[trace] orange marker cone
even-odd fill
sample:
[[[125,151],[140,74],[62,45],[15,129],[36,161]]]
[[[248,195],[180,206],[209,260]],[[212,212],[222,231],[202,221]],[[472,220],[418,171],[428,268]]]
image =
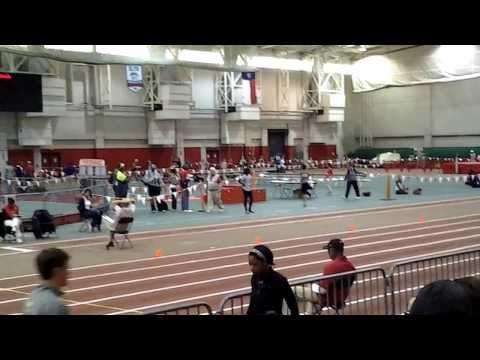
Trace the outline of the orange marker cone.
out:
[[[354,224],[349,227],[349,231],[355,232],[357,229],[356,225]]]
[[[160,257],[164,255],[164,253],[162,249],[159,249],[155,251],[155,257]]]
[[[425,223],[426,221],[424,214],[423,216],[422,214],[419,218],[419,222],[421,223]]]
[[[261,237],[257,235],[255,239],[255,244],[258,245],[262,243],[262,239]]]

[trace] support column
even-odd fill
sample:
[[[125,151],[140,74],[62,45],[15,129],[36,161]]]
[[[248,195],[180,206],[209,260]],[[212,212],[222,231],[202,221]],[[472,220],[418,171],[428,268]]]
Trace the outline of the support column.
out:
[[[41,150],[40,147],[35,147],[33,150],[33,165],[34,171],[37,171],[42,168]]]
[[[207,159],[206,147],[207,146],[203,145],[201,147],[201,162],[205,162]]]
[[[176,155],[180,160],[183,165],[184,159],[184,137],[183,124],[183,120],[177,119],[175,122],[176,145]]]
[[[95,132],[95,148],[104,148],[105,146],[104,141],[105,143],[104,134],[104,117],[102,112],[98,110],[95,110],[94,116]]]
[[[311,119],[310,115],[306,115],[303,120],[303,158],[304,162],[309,160],[309,156],[310,136],[310,123]]]
[[[7,134],[5,133],[0,133],[0,167],[2,174],[6,173],[4,172],[7,160],[8,160],[8,151],[7,138]]]
[[[336,146],[337,154],[337,160],[339,160],[343,159],[344,153],[344,148],[343,143],[344,139],[343,128],[343,122],[337,122],[336,124],[337,130],[336,128],[337,136],[337,142]]]
[[[262,129],[261,146],[261,157],[266,161],[268,161],[270,156],[269,156],[268,137],[268,129],[264,128]]]
[[[429,109],[429,115],[425,117],[424,130],[424,148],[427,147],[432,147],[432,95],[432,86],[428,84],[429,90],[429,100],[430,104]]]
[[[296,131],[290,128],[289,127],[287,136],[286,153],[286,159],[289,160],[293,160],[295,157],[295,144],[294,140],[296,136]]]

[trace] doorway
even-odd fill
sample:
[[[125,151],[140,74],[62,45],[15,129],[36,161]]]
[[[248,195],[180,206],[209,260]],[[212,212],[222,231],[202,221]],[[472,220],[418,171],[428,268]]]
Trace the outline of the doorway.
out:
[[[214,148],[207,148],[206,151],[206,159],[209,164],[219,164],[219,150]]]
[[[274,157],[278,155],[281,157],[285,157],[286,153],[285,149],[286,138],[288,134],[288,130],[268,129],[268,138],[269,156]]]
[[[42,165],[40,166],[44,169],[50,169],[57,168],[61,166],[61,160],[60,153],[52,151],[47,151],[49,152],[42,152],[41,155],[41,161]]]

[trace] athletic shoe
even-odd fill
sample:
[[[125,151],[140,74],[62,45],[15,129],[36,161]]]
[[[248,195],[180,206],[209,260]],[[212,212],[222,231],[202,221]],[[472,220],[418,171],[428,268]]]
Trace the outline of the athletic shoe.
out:
[[[21,238],[17,238],[17,243],[20,243],[18,244],[23,243],[23,240]]]
[[[249,210],[249,213],[253,213],[251,214],[256,213],[252,210]]]
[[[248,215],[249,213],[250,212],[246,210],[245,213],[246,214]]]
[[[360,196],[356,196],[355,199],[357,199],[357,200],[362,198]]]
[[[191,210],[184,210],[184,212],[192,213],[191,212],[193,211]]]
[[[344,196],[343,195],[343,199],[348,200],[348,198]]]

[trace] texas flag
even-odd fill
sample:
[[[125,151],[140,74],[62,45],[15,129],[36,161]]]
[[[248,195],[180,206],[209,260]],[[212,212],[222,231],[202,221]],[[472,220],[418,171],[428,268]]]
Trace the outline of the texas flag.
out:
[[[256,89],[255,72],[242,72],[243,97],[243,103],[249,105],[257,104],[257,94]]]

